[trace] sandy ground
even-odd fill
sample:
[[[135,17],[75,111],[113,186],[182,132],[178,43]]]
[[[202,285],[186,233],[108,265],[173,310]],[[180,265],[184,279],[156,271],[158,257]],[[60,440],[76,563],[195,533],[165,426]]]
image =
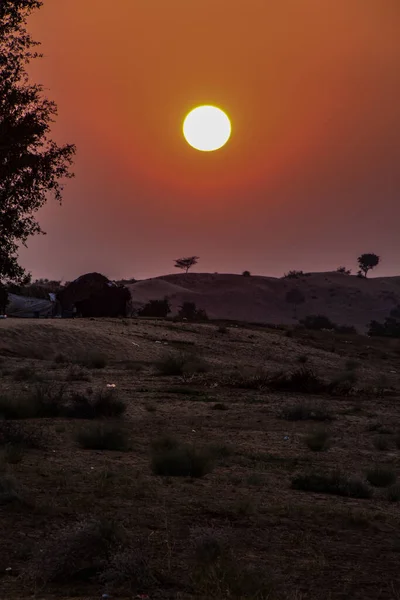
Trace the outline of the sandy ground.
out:
[[[205,310],[210,318],[277,324],[292,324],[297,321],[293,317],[293,306],[286,302],[286,293],[293,288],[301,290],[305,297],[305,302],[298,307],[298,319],[311,314],[323,314],[338,324],[353,325],[362,333],[373,319],[383,322],[392,308],[400,304],[400,277],[374,278],[364,279],[332,272],[330,273],[315,273],[296,279],[289,279],[253,276],[247,277],[237,275],[189,273],[176,274],[142,281],[129,285],[134,306],[138,307],[152,299],[160,299],[169,296],[174,314],[184,301],[196,302],[197,307]]]
[[[20,482],[34,506],[0,504],[0,574],[2,578],[1,598],[43,598],[96,599],[106,592],[113,597],[188,600],[259,598],[265,600],[345,600],[396,600],[400,597],[399,554],[399,504],[387,501],[386,489],[376,488],[371,499],[345,498],[290,489],[293,476],[309,472],[327,473],[337,468],[365,480],[366,470],[382,464],[400,476],[400,451],[394,442],[400,430],[400,342],[299,331],[288,337],[284,331],[253,327],[231,327],[224,333],[215,325],[142,320],[78,320],[47,321],[10,319],[0,322],[1,395],[28,393],[39,383],[21,376],[21,368],[29,367],[44,383],[67,386],[69,391],[104,390],[108,384],[115,384],[115,393],[127,403],[127,412],[120,420],[130,435],[132,446],[130,452],[85,450],[78,446],[75,434],[89,423],[80,419],[52,418],[18,421],[43,433],[48,441],[43,449],[28,449],[15,464],[2,457],[2,471]],[[42,549],[45,540],[79,521],[94,517],[118,520],[146,558],[154,578],[148,585],[133,585],[130,590],[109,588],[95,581],[70,580],[41,587],[26,583],[22,575]],[[310,367],[327,382],[351,369],[357,385],[371,392],[336,397],[238,387],[240,377],[262,372],[291,371]],[[194,547],[205,531],[226,540],[234,552],[236,573],[251,568],[274,582],[274,593],[255,596],[242,589],[235,593],[233,583],[215,570],[202,581],[195,580]],[[167,433],[195,446],[220,448],[213,471],[200,479],[154,476],[150,466],[150,443],[156,438]],[[208,372],[183,376],[159,375],[154,364],[167,353],[176,354],[191,352],[208,363]],[[330,410],[334,420],[321,424],[309,421],[288,421],[281,418],[283,408],[300,402]],[[101,369],[83,369],[89,381],[68,381],[71,363],[95,352],[106,356],[106,366]],[[331,434],[330,448],[323,452],[313,452],[305,445],[305,437],[321,425]],[[386,450],[376,449],[376,437],[386,437]],[[61,352],[67,362],[54,361]]]

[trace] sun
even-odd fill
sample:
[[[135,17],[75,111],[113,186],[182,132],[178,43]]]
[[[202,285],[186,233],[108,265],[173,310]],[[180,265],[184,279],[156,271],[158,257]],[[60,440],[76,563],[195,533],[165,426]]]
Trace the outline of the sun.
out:
[[[209,105],[203,105],[195,108],[185,116],[183,127],[183,134],[189,145],[198,150],[206,152],[214,151],[219,149],[225,145],[231,136],[231,124],[229,119],[225,112],[217,107]]]

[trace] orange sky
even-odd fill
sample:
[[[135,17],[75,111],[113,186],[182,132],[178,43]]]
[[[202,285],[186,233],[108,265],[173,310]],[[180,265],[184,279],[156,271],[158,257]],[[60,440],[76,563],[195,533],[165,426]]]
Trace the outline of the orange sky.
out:
[[[41,43],[45,58],[31,67],[34,78],[43,83],[60,110],[54,133],[58,141],[77,143],[76,178],[67,184],[62,208],[52,202],[38,215],[47,235],[30,240],[28,249],[21,252],[23,263],[36,276],[70,279],[94,269],[114,278],[134,276],[140,278],[174,271],[172,259],[193,254],[200,256],[198,271],[239,272],[245,269],[257,274],[279,275],[292,268],[308,271],[333,269],[342,264],[354,268],[358,254],[373,251],[383,256],[379,274],[399,274],[400,168],[400,1],[394,0],[120,0],[45,0],[44,7],[30,19],[30,29]],[[180,131],[183,117],[194,105],[215,102],[227,111],[234,127],[231,140],[221,151],[199,153],[186,144]]]

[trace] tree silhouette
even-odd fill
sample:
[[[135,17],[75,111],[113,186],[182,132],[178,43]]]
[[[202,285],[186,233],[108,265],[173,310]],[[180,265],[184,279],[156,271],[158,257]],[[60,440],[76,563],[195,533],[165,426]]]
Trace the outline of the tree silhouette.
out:
[[[350,269],[346,269],[346,267],[342,266],[341,266],[337,268],[336,272],[347,275],[351,275],[351,271]]]
[[[286,295],[286,302],[293,304],[294,306],[293,318],[297,318],[297,307],[303,303],[305,302],[305,297],[303,293],[298,289],[297,288],[293,288],[287,292]]]
[[[372,269],[378,265],[380,261],[380,257],[375,254],[371,253],[366,253],[358,257],[358,264],[360,269],[359,273],[361,272],[366,279],[368,271]]]
[[[191,257],[181,258],[175,260],[175,265],[173,265],[177,268],[183,269],[187,273],[192,266],[196,265],[200,257],[194,256]]]
[[[43,3],[39,0],[1,0],[0,5],[0,281],[5,279],[23,281],[25,271],[18,263],[17,252],[19,243],[25,244],[29,236],[43,232],[35,218],[35,214],[46,202],[49,193],[61,202],[62,192],[61,179],[72,176],[70,168],[75,150],[73,145],[59,146],[49,138],[50,126],[56,115],[56,106],[43,95],[43,86],[29,82],[26,68],[30,61],[41,57],[34,49],[40,44],[32,39],[26,29],[26,21],[31,12],[40,8]]]

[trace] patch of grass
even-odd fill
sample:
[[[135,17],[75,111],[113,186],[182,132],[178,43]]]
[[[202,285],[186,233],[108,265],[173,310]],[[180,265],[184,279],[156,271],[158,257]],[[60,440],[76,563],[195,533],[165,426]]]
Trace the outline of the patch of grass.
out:
[[[21,486],[19,484],[14,478],[8,475],[0,475],[0,505],[4,505],[14,503],[24,503],[24,500]]]
[[[279,391],[284,391],[308,394],[317,394],[327,391],[327,386],[311,369],[301,368],[291,373],[279,373],[273,376],[269,379],[268,386],[271,389]]]
[[[25,419],[30,418],[34,416],[35,408],[28,400],[29,399],[16,395],[2,395],[0,398],[0,418],[7,419]]]
[[[313,451],[324,451],[328,449],[329,445],[330,434],[326,430],[320,429],[311,433],[305,438],[305,442],[308,448]]]
[[[256,486],[258,487],[264,485],[266,482],[265,476],[263,474],[259,473],[251,473],[246,479],[246,481],[247,485],[252,486]]]
[[[232,385],[240,389],[259,390],[265,389],[268,385],[270,378],[270,376],[262,370],[256,370],[254,371],[244,371],[234,378]]]
[[[76,393],[72,394],[66,404],[64,411],[65,416],[72,418],[93,419],[103,417],[119,417],[125,412],[127,407],[124,401],[118,398],[113,390],[100,390],[92,395],[87,395],[80,393]]]
[[[363,499],[367,499],[372,497],[372,490],[365,483],[358,479],[346,476],[339,473],[333,473],[328,475],[312,474],[300,475],[293,477],[291,487],[294,489],[310,492],[335,495]]]
[[[235,557],[227,536],[218,531],[211,528],[198,528],[191,533],[194,561],[194,567],[192,575],[193,583],[202,598],[228,598],[235,600],[247,598],[255,600],[272,600],[274,587],[271,578],[265,568],[258,570],[240,562]]]
[[[62,416],[65,393],[65,388],[62,386],[56,386],[52,384],[38,384],[33,389],[28,398],[28,402],[32,405],[32,409],[34,412],[33,416],[37,418],[52,417]]]
[[[307,363],[309,359],[308,355],[304,354],[299,354],[297,358],[297,362],[303,364]]]
[[[398,483],[393,485],[387,489],[387,499],[392,502],[399,502],[400,500],[400,483],[399,485]]]
[[[204,394],[204,392],[200,390],[194,388],[179,386],[172,386],[164,389],[164,393],[175,394],[185,395],[196,396],[200,396]]]
[[[91,380],[89,373],[83,368],[78,365],[72,364],[69,368],[67,373],[66,376],[66,381],[85,381],[87,382]]]
[[[85,367],[89,369],[104,369],[107,365],[107,359],[102,353],[95,351],[90,351],[82,355],[78,356],[75,362],[79,365]]]
[[[360,366],[361,366],[359,362],[353,359],[347,359],[345,363],[345,367],[346,371],[354,371],[360,368]]]
[[[229,333],[229,331],[228,327],[224,326],[219,326],[217,330],[217,332],[221,334],[225,334]]]
[[[85,449],[120,451],[128,451],[130,447],[129,439],[126,431],[119,426],[114,424],[98,423],[100,424],[93,424],[83,429],[77,434],[76,438],[80,446]]]
[[[224,411],[228,410],[229,408],[226,404],[219,402],[220,403],[215,403],[212,407],[213,410],[217,410]]]
[[[69,362],[69,359],[62,353],[57,353],[54,358],[54,362],[57,364],[64,364]]]
[[[7,444],[4,448],[3,453],[3,457],[5,462],[9,464],[18,464],[22,462],[25,451],[24,447],[22,445],[12,444]]]
[[[329,411],[319,406],[305,404],[301,403],[298,403],[293,405],[285,407],[282,412],[282,418],[289,421],[313,420],[316,421],[331,421],[333,418]]]
[[[157,406],[154,404],[147,403],[146,405],[145,403],[145,408],[147,412],[153,413],[157,411]]]
[[[27,427],[19,422],[12,420],[4,420],[0,422],[0,446],[8,446],[6,445],[19,446],[24,448],[41,449],[46,446],[45,435],[42,429],[36,428],[32,429]]]
[[[388,438],[382,435],[380,435],[374,438],[374,446],[377,450],[382,451],[388,451],[390,447],[390,442]]]
[[[192,445],[179,442],[171,438],[162,438],[153,442],[151,464],[154,475],[177,477],[202,477],[209,473],[213,468],[210,451],[199,449]]]
[[[110,556],[120,546],[124,539],[123,533],[116,523],[102,520],[88,520],[79,522],[48,535],[40,542],[38,551],[34,553],[32,558],[24,574],[26,580],[31,581],[38,585],[45,585],[52,582],[61,583],[75,581],[90,581],[99,577],[107,564]]]
[[[150,562],[146,557],[146,553],[141,546],[134,548],[130,547],[124,548],[112,553],[109,557],[107,564],[99,578],[100,582],[106,585],[120,586],[124,584],[129,584],[130,589],[136,589],[148,590],[158,583],[157,575],[154,570]]]
[[[375,467],[367,471],[366,477],[367,481],[372,485],[376,487],[386,487],[395,483],[396,479],[396,473],[392,470],[388,468],[384,467]]]
[[[41,377],[32,366],[22,366],[15,370],[13,374],[13,379],[16,381],[27,382],[40,381]]]
[[[208,366],[204,359],[195,354],[189,353],[182,353],[177,355],[173,354],[166,354],[156,363],[156,367],[160,374],[166,376],[174,376],[191,375],[197,373],[203,373],[208,370]]]
[[[213,443],[208,446],[208,450],[212,457],[216,459],[220,459],[227,458],[233,455],[234,454],[234,450],[232,447],[222,443]]]

